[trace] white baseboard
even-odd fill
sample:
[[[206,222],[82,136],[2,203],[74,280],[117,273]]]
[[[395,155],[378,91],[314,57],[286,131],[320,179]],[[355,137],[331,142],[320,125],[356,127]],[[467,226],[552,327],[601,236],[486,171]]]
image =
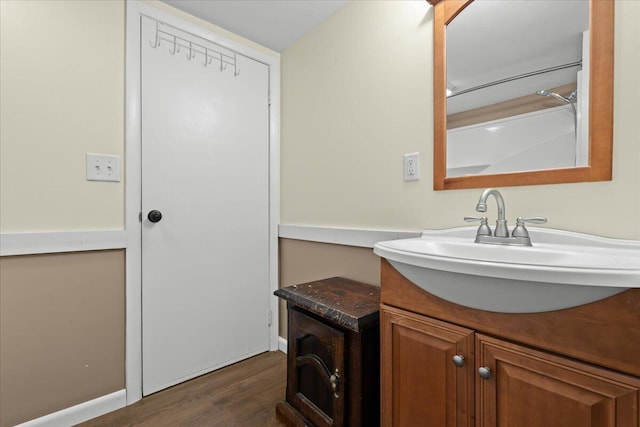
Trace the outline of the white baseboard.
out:
[[[0,238],[0,256],[28,255],[35,254],[101,250],[126,248],[126,231],[119,229],[114,230],[87,230],[52,232],[1,233]]]
[[[287,339],[283,338],[284,337],[280,337],[278,338],[279,350],[282,352],[286,354],[287,354]]]
[[[373,248],[374,244],[380,241],[393,240],[406,238],[419,237],[422,232],[412,231],[360,229],[350,228],[309,226],[280,224],[279,227],[279,237],[293,239],[361,247]]]
[[[91,419],[126,406],[126,390],[120,390],[110,394],[79,404],[45,416],[20,424],[14,427],[66,427],[78,424]]]

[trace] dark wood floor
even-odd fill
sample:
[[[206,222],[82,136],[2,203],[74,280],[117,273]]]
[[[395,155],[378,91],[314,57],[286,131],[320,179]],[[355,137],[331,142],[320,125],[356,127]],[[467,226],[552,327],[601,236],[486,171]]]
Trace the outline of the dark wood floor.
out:
[[[275,407],[277,402],[284,399],[286,382],[286,355],[280,352],[268,352],[148,396],[137,403],[78,425],[84,427],[154,426],[155,427],[172,426],[268,427],[285,426],[275,419]]]

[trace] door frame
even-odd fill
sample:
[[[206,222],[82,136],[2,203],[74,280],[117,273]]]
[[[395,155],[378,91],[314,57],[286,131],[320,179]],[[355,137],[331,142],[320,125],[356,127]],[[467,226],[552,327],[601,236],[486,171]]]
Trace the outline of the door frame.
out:
[[[279,192],[280,102],[280,56],[276,52],[272,55],[257,49],[225,35],[230,33],[211,25],[211,29],[205,28],[187,20],[138,0],[127,0],[126,5],[125,108],[125,194],[126,262],[126,315],[125,380],[127,405],[142,399],[142,279],[141,263],[142,259],[141,186],[141,92],[140,47],[141,15],[146,15],[183,29],[188,32],[222,45],[269,66],[269,89],[270,93],[269,128],[269,306],[270,313],[269,348],[272,352],[278,349],[278,299],[272,294],[278,287],[278,231],[280,196]]]

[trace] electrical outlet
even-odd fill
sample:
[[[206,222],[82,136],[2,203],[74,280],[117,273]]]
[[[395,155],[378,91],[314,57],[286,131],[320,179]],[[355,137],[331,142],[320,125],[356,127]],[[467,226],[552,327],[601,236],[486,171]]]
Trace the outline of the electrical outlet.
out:
[[[419,156],[419,152],[414,153],[409,153],[404,155],[404,180],[409,181],[420,180]]]
[[[120,182],[120,156],[89,153],[86,153],[86,179],[89,181],[103,181]]]

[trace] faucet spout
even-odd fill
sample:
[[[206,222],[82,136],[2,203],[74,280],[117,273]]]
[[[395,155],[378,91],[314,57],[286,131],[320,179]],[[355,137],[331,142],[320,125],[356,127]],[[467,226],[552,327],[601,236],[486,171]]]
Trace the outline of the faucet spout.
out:
[[[505,207],[504,200],[500,192],[493,188],[488,188],[482,193],[476,207],[476,211],[481,212],[486,212],[487,208],[487,200],[489,196],[493,195],[497,203],[498,211],[498,218],[496,222],[496,229],[493,236],[500,237],[508,237],[509,235],[505,213]]]
[[[500,192],[493,188],[489,188],[484,190],[480,197],[480,198],[476,207],[476,211],[481,212],[486,212],[487,208],[486,203],[489,196],[493,195],[496,200],[498,209],[498,220],[505,220],[505,207],[504,200]]]

